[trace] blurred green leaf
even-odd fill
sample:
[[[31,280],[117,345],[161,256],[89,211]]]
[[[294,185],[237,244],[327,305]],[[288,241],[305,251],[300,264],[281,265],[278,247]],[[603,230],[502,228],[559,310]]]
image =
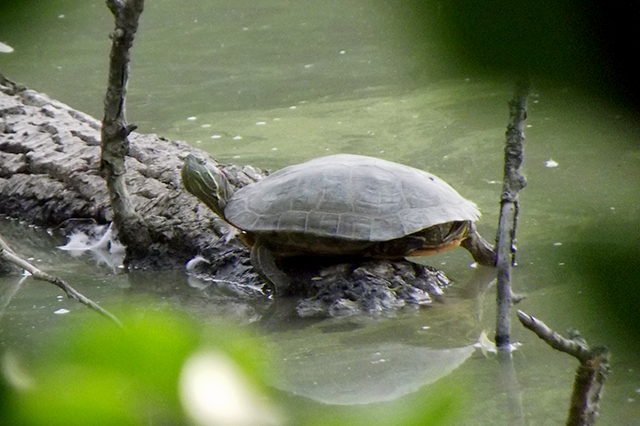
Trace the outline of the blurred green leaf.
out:
[[[54,337],[28,369],[35,385],[27,389],[9,386],[10,380],[3,381],[0,390],[3,394],[0,417],[9,419],[9,425],[113,425],[186,424],[178,393],[178,384],[185,360],[199,349],[208,348],[227,355],[236,361],[251,383],[261,383],[267,359],[263,347],[246,333],[226,324],[211,325],[206,333],[182,313],[144,309],[139,306],[118,314],[124,325],[124,330],[94,315],[83,323],[81,329],[69,328]]]
[[[120,329],[98,317],[92,317],[78,329],[70,328],[55,337],[34,362],[30,373],[35,384],[32,389],[14,391],[12,406],[7,407],[14,424],[37,425],[128,425],[145,424],[147,417],[180,418],[181,412],[177,396],[176,385],[183,360],[198,344],[197,329],[183,317],[174,313],[147,311],[122,314],[125,329]]]

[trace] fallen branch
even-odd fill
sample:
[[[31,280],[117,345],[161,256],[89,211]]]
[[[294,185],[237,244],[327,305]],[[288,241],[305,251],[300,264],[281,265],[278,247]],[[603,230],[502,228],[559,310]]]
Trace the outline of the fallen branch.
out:
[[[581,364],[576,373],[567,426],[593,426],[598,415],[599,403],[609,369],[609,352],[607,348],[599,347],[589,348],[585,340],[576,333],[568,339],[560,335],[535,318],[519,310],[517,314],[520,321],[524,326],[532,331],[553,348],[573,356],[579,360]]]
[[[103,315],[122,328],[122,323],[112,314],[88,298],[81,294],[59,277],[53,276],[42,271],[33,265],[16,255],[6,243],[0,237],[0,260],[14,265],[30,273],[34,279],[49,282],[55,285],[64,291],[68,298],[74,299]]]

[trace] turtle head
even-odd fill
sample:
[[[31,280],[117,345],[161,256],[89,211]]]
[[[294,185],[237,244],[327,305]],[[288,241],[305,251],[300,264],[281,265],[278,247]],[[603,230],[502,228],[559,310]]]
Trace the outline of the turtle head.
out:
[[[224,209],[229,199],[233,194],[234,190],[223,171],[217,167],[200,157],[190,153],[186,158],[182,167],[181,176],[184,187],[224,220]]]

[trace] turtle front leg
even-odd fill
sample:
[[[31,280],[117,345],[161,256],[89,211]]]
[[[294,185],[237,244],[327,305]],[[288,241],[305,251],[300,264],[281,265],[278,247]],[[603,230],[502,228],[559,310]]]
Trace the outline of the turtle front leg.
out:
[[[276,264],[276,259],[271,250],[259,241],[252,246],[250,254],[250,260],[254,269],[273,289],[276,295],[283,295],[292,283],[291,278],[278,268]]]
[[[466,238],[461,242],[461,246],[469,251],[476,262],[481,265],[495,267],[496,265],[497,255],[494,246],[487,242],[477,231],[474,224],[470,223]]]

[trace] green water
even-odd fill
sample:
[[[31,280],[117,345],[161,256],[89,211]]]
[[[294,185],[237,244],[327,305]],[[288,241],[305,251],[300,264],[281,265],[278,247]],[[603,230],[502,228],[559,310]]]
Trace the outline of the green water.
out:
[[[502,175],[502,146],[512,88],[509,79],[491,79],[454,68],[445,48],[430,38],[412,39],[407,11],[379,1],[340,1],[177,2],[148,0],[133,52],[127,115],[144,132],[153,132],[203,148],[223,161],[274,169],[321,155],[342,152],[371,155],[411,165],[437,174],[479,205],[484,214],[478,229],[491,240],[495,232]],[[608,345],[614,355],[598,425],[640,425],[640,371],[637,306],[640,302],[638,277],[640,158],[638,126],[622,111],[581,94],[579,88],[535,81],[530,99],[524,169],[529,185],[521,194],[517,268],[513,272],[515,290],[528,295],[518,308],[539,317],[560,332],[575,326],[591,343]],[[320,372],[333,370],[335,359],[353,359],[354,366],[369,363],[372,351],[395,362],[389,376],[416,388],[435,379],[421,377],[436,357],[432,351],[466,347],[495,326],[493,287],[472,299],[456,298],[453,303],[398,314],[396,318],[269,324],[264,336],[282,349],[285,367],[295,370],[286,360],[300,354],[314,355]],[[8,77],[100,118],[112,19],[103,2],[57,0],[18,6],[0,29],[0,40],[16,49],[12,54],[0,54],[0,71]],[[2,221],[2,232],[18,252],[35,258],[41,268],[74,282],[80,291],[107,307],[138,295],[148,295],[155,303],[184,309],[205,320],[219,315],[249,323],[253,311],[189,287],[183,274],[121,275],[85,256],[77,258],[49,248],[65,243],[41,230],[30,230]],[[513,338],[523,344],[513,357],[524,414],[532,426],[564,424],[576,361],[547,348],[513,319]],[[28,281],[9,298],[13,281],[2,281],[3,315],[0,321],[1,347],[23,346],[25,352],[37,347],[40,336],[80,320],[81,306],[62,298],[53,286]],[[475,352],[454,368],[438,367],[441,381],[462,385],[469,393],[469,425],[508,425],[507,403],[497,361]],[[442,268],[455,282],[454,294],[461,293],[473,273],[467,252],[454,250],[428,259],[429,264]],[[299,410],[318,413],[331,408],[302,397]],[[308,381],[335,379],[311,372]],[[67,315],[53,314],[60,308],[71,310]],[[363,380],[360,390],[372,387]]]

